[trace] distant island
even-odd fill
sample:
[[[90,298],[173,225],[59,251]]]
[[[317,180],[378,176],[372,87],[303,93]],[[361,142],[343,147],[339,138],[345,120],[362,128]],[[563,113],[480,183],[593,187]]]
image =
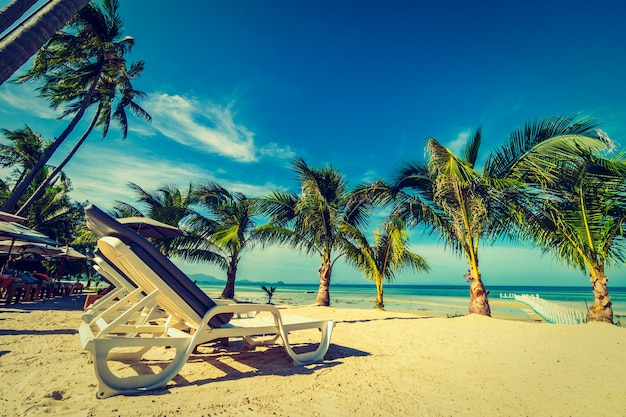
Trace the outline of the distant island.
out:
[[[220,279],[213,276],[199,273],[190,275],[188,277],[198,285],[225,285],[226,283],[225,279]],[[275,286],[286,285],[283,281],[272,282],[262,281],[238,280],[237,279],[236,283],[242,285],[256,285]]]

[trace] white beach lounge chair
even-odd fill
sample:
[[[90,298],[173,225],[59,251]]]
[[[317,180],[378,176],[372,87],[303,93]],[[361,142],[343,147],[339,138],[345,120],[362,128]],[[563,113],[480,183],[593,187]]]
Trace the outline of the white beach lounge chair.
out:
[[[82,317],[82,320],[91,323],[95,320],[100,320],[106,317],[116,318],[121,314],[130,308],[140,299],[146,296],[145,292],[140,288],[128,277],[105,257],[100,251],[96,250],[94,254],[94,269],[111,283],[115,288],[111,291],[88,307]],[[135,323],[143,323],[149,319],[163,316],[162,311],[158,309],[156,303],[152,302],[147,305],[142,311],[138,313],[135,319]]]
[[[144,294],[129,308],[123,308],[120,315],[90,322],[82,321],[79,330],[82,346],[91,353],[98,382],[96,394],[99,399],[118,394],[130,394],[162,387],[177,374],[197,345],[218,339],[241,338],[251,345],[273,343],[281,338],[285,350],[295,364],[311,363],[322,360],[329,347],[334,322],[327,320],[312,320],[295,316],[283,316],[277,308],[271,305],[253,304],[217,304],[153,246],[143,238],[91,204],[85,209],[88,227],[102,237],[98,242],[98,248],[107,260],[132,280]],[[159,372],[128,376],[115,375],[108,363],[115,358],[111,351],[124,351],[121,356],[140,358],[150,347],[169,346],[176,350],[172,361]],[[289,332],[307,329],[320,329],[320,340],[315,350],[296,354],[289,342]],[[132,318],[150,303],[154,303],[166,312],[164,319],[138,323]]]

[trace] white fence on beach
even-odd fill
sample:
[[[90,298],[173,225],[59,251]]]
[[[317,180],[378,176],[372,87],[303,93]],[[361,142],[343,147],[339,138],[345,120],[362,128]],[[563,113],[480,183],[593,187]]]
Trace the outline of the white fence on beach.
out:
[[[550,302],[539,297],[539,295],[525,294],[520,295],[514,294],[504,294],[500,293],[500,298],[505,299],[515,299],[515,300],[526,304],[530,307],[547,322],[557,324],[581,324],[586,322],[586,315],[581,311],[572,309],[556,304]]]

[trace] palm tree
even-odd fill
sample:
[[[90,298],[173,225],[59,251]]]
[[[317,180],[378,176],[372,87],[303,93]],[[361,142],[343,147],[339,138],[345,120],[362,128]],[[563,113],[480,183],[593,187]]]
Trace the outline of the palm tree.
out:
[[[481,129],[479,128],[465,147],[462,158],[458,156],[434,139],[429,137],[427,148],[428,165],[408,164],[402,169],[395,185],[391,189],[395,204],[395,211],[415,224],[422,223],[433,231],[437,231],[447,244],[457,253],[464,255],[468,263],[468,272],[465,276],[470,282],[470,312],[489,316],[491,312],[488,300],[488,292],[483,283],[479,263],[479,243],[484,239],[494,240],[506,233],[511,232],[510,207],[517,201],[523,201],[529,181],[539,182],[546,180],[549,175],[556,179],[555,173],[533,171],[531,167],[561,158],[570,158],[580,146],[598,144],[597,123],[586,120],[576,121],[574,115],[550,118],[527,124],[524,128],[512,132],[507,146],[489,156],[482,173],[475,168],[481,141]]]
[[[130,204],[120,201],[114,202],[114,208],[112,215],[117,218],[124,217],[147,217],[172,226],[179,227],[186,218],[196,214],[192,207],[196,200],[190,184],[186,192],[181,191],[175,185],[164,185],[154,192],[146,191],[138,185],[133,183],[128,183],[129,187],[134,191],[137,196],[137,201],[147,208],[143,211]],[[152,240],[153,245],[159,249],[165,256],[176,255],[178,246],[184,243],[187,237],[183,237],[172,239],[156,239]]]
[[[337,171],[331,167],[317,169],[309,167],[302,158],[297,158],[292,164],[301,185],[301,196],[293,193],[274,192],[258,201],[260,212],[270,217],[270,222],[259,229],[261,239],[267,242],[288,244],[309,254],[318,254],[322,260],[319,269],[320,283],[316,300],[317,305],[330,306],[330,286],[333,266],[336,261],[347,253],[351,244],[343,232],[348,226],[360,230],[365,226],[372,205],[370,200],[360,195],[355,195],[349,191],[345,178]]]
[[[17,21],[21,16],[37,2],[37,0],[14,0],[6,6],[0,12],[0,34],[4,33],[7,29]]]
[[[2,132],[6,138],[12,142],[12,146],[0,144],[0,166],[3,168],[15,167],[15,173],[17,177],[14,183],[16,184],[20,182],[29,170],[34,166],[41,155],[46,144],[40,135],[32,130],[26,125],[25,129],[11,131],[3,128]]]
[[[179,251],[180,256],[184,259],[195,262],[202,261],[213,263],[226,271],[227,279],[221,298],[233,299],[235,295],[235,286],[238,268],[242,252],[252,247],[256,239],[255,224],[253,217],[256,213],[253,201],[241,193],[230,192],[221,186],[213,182],[207,182],[196,186],[195,193],[199,207],[198,212],[207,211],[207,216],[200,214],[190,217],[186,223],[190,234],[198,239],[192,244]]]
[[[71,190],[71,183],[69,179],[62,175],[59,180],[45,189],[45,193],[31,207],[27,213],[25,213],[28,219],[25,224],[30,227],[47,235],[58,242],[65,243],[70,243],[73,239],[74,225],[79,221],[83,220],[84,216],[84,211],[76,204],[71,202],[69,194]],[[46,169],[39,178],[43,181],[45,179]],[[32,188],[37,186],[36,180]]]
[[[392,281],[397,271],[403,268],[409,268],[417,272],[427,272],[429,268],[425,259],[419,255],[410,251],[408,247],[408,235],[403,221],[398,216],[391,216],[384,226],[383,234],[379,234],[377,230],[374,231],[374,245],[370,245],[365,237],[360,231],[350,228],[346,234],[351,234],[356,243],[354,250],[347,252],[347,260],[353,264],[369,279],[375,282],[377,291],[376,308],[384,309],[383,285],[385,280]]]
[[[422,225],[429,232],[436,232],[455,253],[465,256],[468,263],[468,272],[464,277],[470,281],[470,299],[469,312],[490,316],[491,312],[488,300],[488,292],[485,288],[479,266],[478,252],[480,240],[490,233],[492,225],[489,215],[490,202],[487,184],[475,167],[482,136],[480,127],[465,146],[462,158],[458,156],[433,138],[429,138],[426,149],[428,163],[408,163],[401,167],[394,183],[390,185],[380,182],[362,191],[376,195],[376,200],[393,204],[392,212],[412,226]]]
[[[18,215],[24,212],[32,203],[36,199],[40,196],[44,189],[61,171],[82,145],[96,125],[102,125],[103,129],[103,137],[107,135],[111,120],[111,117],[118,121],[123,132],[123,137],[127,137],[128,127],[127,117],[125,109],[128,106],[134,114],[149,122],[151,121],[151,116],[134,101],[135,98],[142,98],[145,93],[135,90],[131,85],[130,80],[138,77],[143,70],[143,62],[133,63],[130,71],[125,70],[117,76],[117,80],[102,80],[103,85],[110,84],[105,89],[98,89],[97,94],[100,94],[102,91],[110,97],[97,98],[93,99],[98,103],[95,114],[90,123],[87,129],[65,158],[54,169],[16,213]],[[117,101],[115,110],[111,116],[112,105],[118,90],[121,96]]]
[[[54,0],[49,3],[34,16],[26,22],[27,23],[8,38],[1,41],[0,46],[0,85],[5,81],[47,42],[53,34],[63,26],[80,10],[88,4],[89,0]],[[7,12],[6,19],[9,25],[17,20],[30,5],[31,1],[24,1],[16,0],[3,10]],[[17,6],[11,10],[9,6]]]
[[[112,102],[115,97],[116,89],[129,90],[130,78],[128,74],[135,72],[139,74],[144,65],[141,61],[131,66],[131,71],[127,71],[125,57],[134,44],[134,38],[127,36],[122,38],[123,22],[117,13],[119,5],[118,0],[103,0],[102,7],[92,2],[77,14],[68,24],[68,30],[59,32],[52,37],[36,56],[33,67],[24,75],[16,79],[19,83],[43,79],[43,85],[39,88],[40,96],[47,99],[53,108],[57,108],[64,103],[66,107],[61,117],[73,115],[72,119],[66,128],[45,151],[37,163],[2,206],[2,210],[11,211],[25,192],[32,180],[73,130],[90,105],[100,103],[95,115],[96,125],[103,125],[103,137],[107,134],[111,116]],[[140,116],[149,120],[149,115],[139,107],[123,98],[129,94],[123,94],[120,102],[130,106],[131,110]],[[120,115],[124,137],[127,132],[125,115]]]
[[[524,167],[526,174],[521,176],[527,183],[526,198],[511,202],[511,217],[522,235],[539,245],[546,252],[551,253],[558,259],[590,275],[594,297],[594,302],[588,313],[587,320],[613,323],[612,303],[607,288],[608,277],[604,274],[607,265],[622,265],[626,257],[626,241],[624,237],[626,217],[626,165],[623,153],[611,158],[603,157],[600,152],[608,150],[612,143],[607,137],[600,134],[595,142],[583,137],[572,139],[569,151],[561,143],[558,158],[542,150],[538,152],[532,165]]]

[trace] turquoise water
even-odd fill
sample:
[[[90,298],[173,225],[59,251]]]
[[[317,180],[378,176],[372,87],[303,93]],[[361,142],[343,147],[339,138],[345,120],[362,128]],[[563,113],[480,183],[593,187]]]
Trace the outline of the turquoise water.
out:
[[[385,310],[408,312],[422,315],[445,316],[467,315],[469,301],[468,286],[418,285],[385,285],[384,290]],[[585,312],[593,303],[593,296],[590,288],[582,287],[518,286],[493,286],[487,288],[490,292],[489,300],[493,316],[512,319],[533,320],[538,318],[529,314],[528,308],[525,304],[510,300],[501,299],[499,294],[535,294],[548,301],[576,310]],[[330,288],[331,306],[338,308],[373,308],[376,296],[375,285],[335,285]],[[278,284],[272,299],[273,303],[279,305],[283,304],[300,306],[314,304],[317,293],[318,286],[313,284]],[[236,300],[245,301],[262,303],[267,302],[267,295],[260,285],[236,285]],[[616,321],[626,322],[626,288],[609,288]],[[211,297],[219,297],[224,286],[201,286]]]

